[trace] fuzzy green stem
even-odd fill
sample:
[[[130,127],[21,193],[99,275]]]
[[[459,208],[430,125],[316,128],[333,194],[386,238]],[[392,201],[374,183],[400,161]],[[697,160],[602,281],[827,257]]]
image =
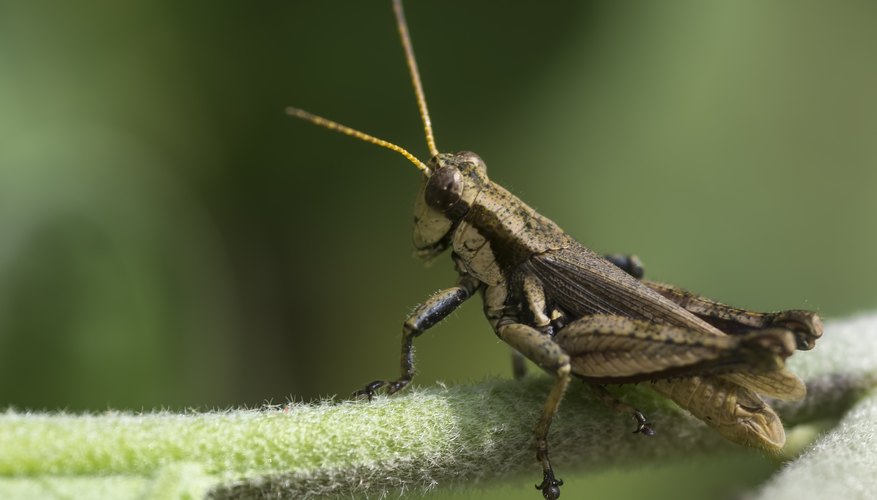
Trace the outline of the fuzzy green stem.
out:
[[[498,479],[525,472],[538,475],[531,433],[549,387],[548,379],[534,377],[521,382],[493,380],[470,386],[417,388],[397,397],[380,397],[372,402],[328,402],[209,413],[175,414],[168,413],[75,415],[8,412],[0,416],[0,497],[94,496],[120,498],[166,498],[271,494],[298,498],[321,495],[343,496],[429,490],[439,484],[456,484]],[[623,397],[646,413],[659,434],[650,438],[632,434],[634,422],[607,409],[573,385],[550,432],[554,462],[570,469],[586,467],[592,470],[712,452],[735,447],[702,424],[644,387],[626,387]],[[828,324],[825,337],[814,351],[793,356],[793,368],[807,380],[810,392],[805,402],[778,407],[787,422],[802,422],[838,416],[865,390],[874,384],[877,371],[877,317]]]

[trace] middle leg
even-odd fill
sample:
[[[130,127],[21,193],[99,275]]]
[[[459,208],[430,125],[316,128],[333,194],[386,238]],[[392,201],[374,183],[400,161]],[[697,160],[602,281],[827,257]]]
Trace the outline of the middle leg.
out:
[[[499,337],[524,356],[555,376],[555,380],[535,429],[537,449],[537,460],[541,463],[543,471],[543,481],[535,487],[541,490],[546,499],[553,500],[559,497],[562,480],[556,478],[549,458],[548,434],[552,420],[558,409],[571,378],[570,358],[549,336],[527,325],[510,322],[499,326],[496,331]]]
[[[556,478],[549,458],[548,434],[553,417],[557,412],[562,399],[571,379],[570,357],[554,341],[549,319],[544,312],[545,306],[544,293],[538,280],[531,278],[524,280],[520,292],[512,294],[508,285],[504,283],[486,288],[483,292],[485,315],[499,337],[516,351],[554,376],[554,383],[543,408],[542,413],[535,429],[537,453],[536,458],[541,464],[543,472],[543,481],[536,486],[547,500],[556,500],[560,495],[560,487],[564,482]],[[521,322],[522,308],[521,299],[525,300],[530,312],[522,314],[533,318],[536,327]]]

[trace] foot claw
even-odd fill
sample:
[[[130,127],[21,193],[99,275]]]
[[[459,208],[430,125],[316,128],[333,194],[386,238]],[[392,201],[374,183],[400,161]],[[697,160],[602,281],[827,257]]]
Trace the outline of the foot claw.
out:
[[[557,500],[560,496],[560,487],[564,484],[562,479],[555,479],[553,471],[549,470],[549,471],[544,472],[544,477],[542,483],[534,486],[535,488],[542,491],[543,497],[547,500]]]
[[[362,397],[366,397],[369,402],[372,400],[377,390],[386,385],[386,382],[378,380],[379,381],[374,381],[365,386],[363,389],[356,391],[352,394],[352,399],[362,399]]]
[[[377,392],[386,386],[386,393],[389,395],[397,392],[407,386],[410,380],[400,379],[392,382],[380,380],[374,381],[365,386],[363,389],[356,391],[352,394],[352,399],[362,399],[364,396],[369,401],[371,401]]]
[[[633,415],[637,422],[637,429],[632,433],[640,433],[647,436],[652,436],[656,434],[656,432],[653,428],[651,424],[641,412],[637,410],[633,414]]]
[[[638,428],[635,432],[636,433],[640,433],[647,436],[653,436],[657,433],[656,432],[652,427],[650,423],[645,423],[645,424]]]
[[[409,380],[401,379],[388,384],[388,394],[393,394],[401,390],[409,384]]]

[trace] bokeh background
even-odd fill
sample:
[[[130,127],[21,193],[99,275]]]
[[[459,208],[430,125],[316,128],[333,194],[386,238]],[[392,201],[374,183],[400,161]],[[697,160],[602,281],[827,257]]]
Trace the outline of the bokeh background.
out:
[[[425,160],[426,149],[389,2],[175,2],[163,0],[36,2],[2,0],[0,4],[0,405],[32,410],[201,409],[344,396],[367,381],[396,374],[400,322],[415,303],[455,280],[447,255],[427,269],[411,255],[410,227],[418,174],[405,160],[389,152],[284,116],[285,105],[303,107],[404,146]],[[704,2],[694,0],[644,3],[410,1],[406,7],[440,150],[475,150],[486,160],[492,177],[597,251],[637,253],[647,265],[647,275],[752,309],[810,308],[831,318],[877,307],[877,57],[877,4],[864,2],[778,1]],[[564,495],[670,498],[725,496],[752,486],[772,472],[774,462],[749,453],[577,478],[567,472]],[[511,374],[508,352],[485,324],[477,298],[417,342],[419,384],[460,383]],[[532,498],[534,490],[504,486],[492,490],[503,497]]]

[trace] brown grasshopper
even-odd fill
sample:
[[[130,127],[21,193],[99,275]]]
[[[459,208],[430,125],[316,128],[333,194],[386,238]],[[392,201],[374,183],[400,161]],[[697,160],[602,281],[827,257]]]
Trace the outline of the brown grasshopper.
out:
[[[424,127],[431,158],[425,165],[404,148],[296,108],[287,108],[287,114],[401,153],[422,172],[422,184],[415,203],[414,245],[420,258],[432,259],[449,248],[459,277],[456,285],[435,294],[415,310],[403,324],[400,377],[391,381],[378,380],[353,394],[370,399],[381,388],[391,395],[409,384],[414,374],[412,341],[478,292],[482,294],[485,316],[497,335],[515,350],[515,375],[522,376],[524,357],[554,376],[554,382],[535,429],[537,456],[544,478],[538,486],[546,499],[558,499],[563,481],[555,477],[549,457],[548,430],[572,377],[582,379],[615,408],[631,413],[637,422],[636,432],[648,435],[655,433],[646,418],[638,411],[614,398],[602,385],[648,381],[652,389],[668,397],[732,441],[776,452],[786,441],[780,418],[759,396],[788,400],[800,399],[807,393],[804,384],[783,365],[795,349],[810,350],[822,333],[821,319],[811,311],[793,310],[770,313],[751,312],[715,302],[669,285],[641,280],[643,272],[637,257],[620,255],[601,256],[577,242],[556,225],[487,177],[485,163],[473,152],[438,153],[400,0],[393,1],[397,22]]]

